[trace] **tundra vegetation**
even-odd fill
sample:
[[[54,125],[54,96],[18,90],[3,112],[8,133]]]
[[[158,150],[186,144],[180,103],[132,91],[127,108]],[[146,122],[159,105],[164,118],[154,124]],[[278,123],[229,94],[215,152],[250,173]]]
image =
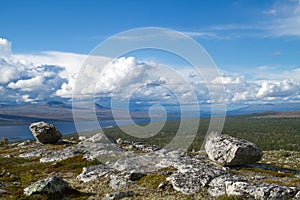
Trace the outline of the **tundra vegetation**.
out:
[[[300,171],[300,118],[260,118],[260,115],[246,115],[242,116],[227,117],[224,127],[223,133],[253,142],[262,148],[264,152],[262,159],[258,162],[261,164],[291,170],[287,172],[281,172],[274,170],[249,167],[231,168],[230,172],[236,175],[242,174],[251,177],[264,177],[262,182],[288,186],[300,187],[300,178],[295,176],[294,171]],[[50,199],[43,195],[36,195],[29,197],[24,195],[24,188],[32,183],[52,175],[59,175],[71,184],[71,186],[81,192],[69,194],[69,197],[73,199],[87,199],[92,195],[90,190],[97,191],[94,197],[100,199],[108,193],[115,192],[109,186],[109,177],[101,177],[98,182],[92,181],[88,183],[80,183],[74,178],[81,173],[83,167],[101,164],[101,160],[87,160],[82,158],[83,154],[57,162],[44,163],[39,162],[40,157],[34,158],[23,158],[17,157],[22,153],[33,147],[19,144],[22,142],[10,143],[4,138],[0,144],[0,189],[7,192],[0,195],[0,199]],[[195,194],[186,195],[174,190],[169,183],[163,190],[157,188],[160,183],[165,181],[166,177],[173,173],[176,169],[170,168],[166,168],[158,173],[149,174],[136,181],[133,189],[136,191],[134,199],[212,199],[205,190],[201,191]],[[113,141],[117,141],[118,138],[129,141],[141,142],[147,144],[163,146],[169,143],[176,134],[180,121],[168,121],[160,132],[152,137],[142,139],[131,136],[123,132],[118,127],[108,128],[103,131],[105,135]],[[209,119],[200,119],[199,128],[195,138],[189,149],[189,156],[197,156],[205,137],[209,123]],[[77,144],[79,135],[93,135],[98,130],[83,134],[69,134],[62,137],[75,142],[61,145],[51,144],[44,145],[47,150],[59,150]],[[228,200],[244,199],[240,197],[222,195],[216,199]]]

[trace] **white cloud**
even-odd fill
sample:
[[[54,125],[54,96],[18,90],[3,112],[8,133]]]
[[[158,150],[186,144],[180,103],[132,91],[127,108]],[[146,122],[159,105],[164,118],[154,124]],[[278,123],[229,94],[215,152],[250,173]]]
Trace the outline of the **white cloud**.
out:
[[[216,78],[211,81],[211,83],[216,84],[222,84],[226,85],[231,84],[238,84],[242,83],[243,76],[242,78],[242,76],[238,77],[220,76],[217,76]]]
[[[11,42],[3,39],[0,42],[1,52],[6,54],[1,54],[0,59],[0,82],[2,101],[13,102],[32,102],[32,101],[48,99],[52,98],[56,91],[60,88],[63,83],[68,81],[60,74],[67,69],[65,68],[54,65],[40,65],[42,63],[35,64],[30,61],[30,57],[23,56],[24,59],[18,58],[13,54],[11,52]],[[47,64],[47,62],[43,63]]]
[[[83,63],[88,56],[88,55],[70,53],[66,52],[46,51],[45,52],[41,52],[36,54],[16,54],[12,55],[12,58],[25,65],[32,65],[36,66],[45,65],[54,65],[64,67],[68,73],[69,74],[73,73],[77,73],[80,69]]]
[[[206,31],[208,32],[204,32],[198,31],[200,32],[194,31],[191,31],[187,32],[182,32],[185,34],[191,37],[194,37],[208,39],[221,39],[221,37],[216,34],[217,33]]]
[[[0,38],[0,58],[2,57],[6,57],[10,55],[11,53],[11,42],[6,39],[2,38]]]
[[[0,38],[0,87],[3,88],[2,93],[3,94],[2,100],[12,102],[27,102],[52,98],[68,98],[72,97],[73,88],[75,84],[76,77],[84,62],[88,55],[79,54],[64,52],[47,51],[34,54],[13,54],[11,51],[11,42],[5,39]],[[110,58],[97,56],[97,57],[90,56],[90,60],[98,64],[107,62]],[[94,74],[92,70],[90,74]]]
[[[43,52],[36,54],[20,54],[16,55],[11,53],[11,43],[6,40],[1,40],[0,45],[6,52],[5,57],[0,58],[0,91],[3,101],[31,102],[59,98],[71,99],[76,82],[82,95],[95,95],[97,97],[104,97],[111,96],[120,99],[128,98],[135,99],[139,102],[149,102],[156,103],[175,104],[179,102],[187,104],[191,104],[199,102],[217,102],[222,100],[223,96],[217,96],[221,99],[209,99],[213,93],[219,93],[224,85],[226,93],[226,103],[239,103],[280,101],[295,101],[300,99],[300,68],[282,71],[278,71],[278,67],[268,66],[261,66],[255,69],[256,76],[251,80],[247,80],[242,74],[231,74],[229,73],[209,79],[209,83],[205,83],[205,77],[201,77],[195,69],[186,67],[181,68],[177,66],[176,68],[158,63],[150,62],[141,62],[133,57],[123,57],[116,59],[109,63],[110,58],[90,56],[88,62],[84,63],[87,55],[59,52]],[[82,77],[82,80],[77,80],[78,77]],[[86,76],[80,76],[82,73]],[[105,68],[102,73],[103,66]]]
[[[0,57],[0,84],[4,84],[9,82],[13,80],[17,80],[23,74],[26,69],[26,66],[18,62],[12,62],[6,59],[1,59]],[[27,66],[30,68],[31,68],[31,66]]]
[[[26,91],[30,92],[35,90],[37,89],[41,89],[41,87],[43,84],[44,78],[41,76],[37,76],[32,78],[24,80],[19,80],[15,83],[13,82],[8,84],[8,88],[15,89],[20,89],[22,91]]]
[[[99,87],[96,87],[96,92],[111,92],[123,90],[131,85],[138,83],[143,83],[147,77],[148,75],[147,71],[154,67],[145,63],[139,63],[135,58],[131,57],[125,58],[126,57],[121,57],[121,58],[113,60],[113,62],[109,63],[103,73],[101,73],[101,78],[97,85]]]
[[[285,97],[289,97],[294,98],[292,97],[299,94],[299,83],[298,83],[293,80],[284,80],[282,81],[263,81],[261,85],[261,87],[256,95],[256,97],[261,98],[273,98],[275,97],[280,98]]]
[[[272,10],[267,10],[263,12],[264,14],[271,15],[276,15],[277,14],[277,10],[275,9],[270,9]]]

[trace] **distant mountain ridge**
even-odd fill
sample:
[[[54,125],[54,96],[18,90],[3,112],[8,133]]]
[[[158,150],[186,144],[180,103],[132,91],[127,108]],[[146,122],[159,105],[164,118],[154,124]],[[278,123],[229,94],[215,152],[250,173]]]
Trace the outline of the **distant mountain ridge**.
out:
[[[83,104],[77,108],[73,108],[72,105],[68,104],[58,101],[50,101],[48,102],[44,102],[28,104],[14,105],[4,105],[0,107],[0,125],[28,124],[37,121],[41,121],[41,120],[53,122],[73,122],[73,111],[78,112],[81,119],[87,121],[89,120],[87,113],[90,113],[93,108],[87,107],[88,106]],[[112,110],[108,108],[95,103],[95,111],[98,119],[105,120],[109,120],[113,119]],[[144,118],[149,116],[147,114],[140,112],[131,112],[131,116],[134,118]],[[121,118],[126,116],[125,112],[120,110],[113,111]]]
[[[114,118],[111,109],[96,103],[94,106],[86,103],[79,104],[76,108],[73,108],[71,104],[58,101],[47,101],[49,102],[29,103],[30,104],[12,105],[0,104],[0,125],[11,125],[28,124],[33,122],[42,120],[52,122],[73,122],[73,109],[77,112],[80,119],[85,121],[89,121],[89,114],[86,113],[95,112],[98,120],[113,120]],[[281,104],[263,104],[241,105],[226,112],[226,116],[246,115],[260,113],[258,116],[277,118],[284,117],[297,117],[300,112],[300,103],[283,103]],[[136,119],[149,117],[148,112],[148,107],[144,108],[134,108],[130,113],[132,118]],[[180,112],[171,107],[172,108],[167,109],[168,119],[180,119]],[[123,119],[128,119],[126,111],[122,110],[114,110],[114,114]],[[200,111],[200,118],[206,118],[211,116],[209,108]],[[184,114],[188,118],[194,118],[196,115],[192,112],[188,112]],[[161,116],[154,116],[158,118]]]
[[[241,115],[257,113],[268,112],[268,111],[275,112],[285,112],[296,111],[300,111],[300,103],[287,103],[273,104],[269,103],[267,104],[255,104],[240,106],[240,108],[235,109],[228,111],[227,112],[227,116]]]

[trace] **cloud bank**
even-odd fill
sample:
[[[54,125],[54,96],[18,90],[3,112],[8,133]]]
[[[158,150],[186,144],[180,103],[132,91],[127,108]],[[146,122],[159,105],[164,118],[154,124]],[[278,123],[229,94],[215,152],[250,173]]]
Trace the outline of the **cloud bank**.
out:
[[[224,85],[226,96],[225,102],[229,104],[242,103],[291,102],[300,101],[300,68],[296,68],[289,71],[283,71],[280,73],[272,73],[272,67],[269,71],[266,67],[260,69],[261,74],[251,79],[247,80],[243,74],[228,74],[220,76],[216,76],[210,83],[206,83],[203,78],[193,68],[185,66],[175,69],[170,66],[166,67],[166,64],[143,61],[139,61],[133,57],[122,57],[114,60],[106,65],[104,71],[99,72],[99,64],[103,63],[107,63],[110,58],[102,57],[94,58],[96,64],[88,66],[88,75],[81,82],[81,95],[92,94],[99,98],[114,97],[121,99],[131,99],[131,101],[138,103],[143,103],[148,102],[153,103],[176,104],[179,100],[185,104],[220,102],[225,99],[210,99],[211,93],[219,91],[208,91],[207,84],[212,86]],[[37,54],[13,54],[11,51],[11,42],[5,39],[0,38],[0,92],[2,103],[18,103],[33,102],[53,100],[63,100],[67,101],[71,99],[78,74],[82,65],[87,57],[87,55],[83,55],[63,52],[41,52]],[[95,85],[89,85],[90,79],[97,80]],[[191,101],[193,95],[196,95],[197,102]]]

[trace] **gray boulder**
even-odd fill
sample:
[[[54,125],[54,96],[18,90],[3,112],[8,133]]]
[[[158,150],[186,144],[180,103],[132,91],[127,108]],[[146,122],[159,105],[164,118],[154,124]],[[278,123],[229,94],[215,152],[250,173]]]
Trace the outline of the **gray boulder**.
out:
[[[34,194],[43,194],[50,195],[55,193],[59,193],[63,194],[63,192],[67,189],[69,189],[69,187],[68,183],[61,178],[57,176],[53,176],[42,180],[40,180],[32,184],[24,189],[24,193],[26,196],[30,196]]]
[[[231,174],[227,173],[226,174],[219,176],[211,180],[209,184],[208,185],[208,192],[211,196],[216,197],[226,194],[226,187],[225,182],[231,181],[232,182],[239,182],[244,183],[242,182],[247,182],[246,180],[241,177]]]
[[[48,151],[44,148],[36,148],[38,149],[34,149],[33,151],[21,153],[19,156],[21,158],[27,158],[40,157],[48,154],[50,152]]]
[[[245,140],[239,139],[226,135],[213,132],[208,137],[205,144],[205,150],[208,156],[211,160],[224,166],[244,165],[247,164],[255,163],[260,160],[263,154],[261,148],[250,142]]]
[[[174,189],[181,192],[185,194],[192,194],[198,192],[202,189],[206,187],[207,187],[211,180],[219,176],[224,175],[227,173],[227,172],[212,165],[207,164],[199,162],[199,160],[187,157],[182,157],[182,158],[181,162],[175,165],[174,165],[178,170],[171,175],[166,180],[171,183]]]
[[[295,187],[280,186],[278,185],[266,183],[259,184],[257,185],[242,181],[225,181],[226,192],[228,195],[247,196],[249,200],[250,198],[259,200],[264,199],[281,200],[285,200],[293,198],[294,197],[295,199],[298,191],[299,193],[299,190]]]
[[[45,144],[53,144],[57,142],[61,139],[62,136],[58,129],[53,125],[45,122],[38,122],[36,123],[32,123],[29,127],[30,130],[38,142]]]

